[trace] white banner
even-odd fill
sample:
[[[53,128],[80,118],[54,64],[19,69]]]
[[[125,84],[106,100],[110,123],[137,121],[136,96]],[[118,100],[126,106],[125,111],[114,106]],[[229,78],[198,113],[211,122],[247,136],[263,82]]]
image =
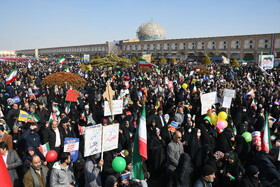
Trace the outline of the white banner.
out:
[[[216,103],[218,99],[217,98],[217,92],[212,92],[210,93],[209,93],[201,95],[201,115],[206,114],[208,109],[211,109],[213,104],[215,104]]]
[[[259,65],[265,70],[268,69],[272,69],[274,66],[274,55],[260,55],[260,61]]]
[[[115,115],[122,114],[123,112],[123,100],[113,100],[113,115]],[[106,101],[104,103],[104,116],[110,116],[112,115],[110,110],[109,103],[110,102]]]
[[[85,157],[93,155],[99,153],[101,153],[101,143],[102,127],[97,127],[95,128],[90,128],[86,129],[84,137],[85,144],[84,149],[84,155]]]
[[[111,125],[103,126],[103,152],[109,151],[114,149],[118,148],[119,130],[119,123]]]
[[[235,90],[228,89],[224,89],[224,91],[223,96],[226,97],[230,97],[234,98],[235,96]]]
[[[222,107],[226,108],[230,108],[231,107],[232,97],[224,97],[223,102],[223,103]]]

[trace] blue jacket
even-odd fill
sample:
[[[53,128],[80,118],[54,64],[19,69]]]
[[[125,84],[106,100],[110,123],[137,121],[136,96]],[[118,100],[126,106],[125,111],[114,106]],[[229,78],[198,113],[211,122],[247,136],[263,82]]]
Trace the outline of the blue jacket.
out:
[[[25,149],[27,152],[28,147],[32,146],[35,149],[39,147],[41,143],[39,135],[35,132],[32,134],[31,133],[31,129],[29,129],[23,134],[22,134],[21,138],[22,136],[22,138],[25,142]]]

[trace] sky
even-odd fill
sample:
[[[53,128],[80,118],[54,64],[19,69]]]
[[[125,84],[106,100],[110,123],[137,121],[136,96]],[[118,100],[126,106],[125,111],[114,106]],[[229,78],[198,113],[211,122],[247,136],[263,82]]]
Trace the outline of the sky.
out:
[[[42,48],[64,46],[105,43],[107,41],[131,39],[136,38],[136,30],[142,23],[153,20],[161,25],[166,31],[168,39],[222,36],[273,33],[280,33],[280,24],[279,20],[280,16],[280,0],[236,0],[232,1],[210,0],[137,0],[32,0],[0,0],[0,50],[10,50]]]

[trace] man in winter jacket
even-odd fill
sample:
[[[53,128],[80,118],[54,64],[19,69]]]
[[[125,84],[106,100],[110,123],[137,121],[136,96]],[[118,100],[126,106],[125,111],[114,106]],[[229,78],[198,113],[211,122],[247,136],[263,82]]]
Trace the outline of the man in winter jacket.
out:
[[[46,166],[42,166],[40,157],[36,155],[35,154],[32,158],[31,166],[30,168],[24,176],[23,181],[24,186],[27,187],[46,187],[48,171],[48,169]]]
[[[102,167],[104,162],[103,160],[99,160],[99,163],[98,160],[101,154],[95,154],[97,155],[92,155],[92,156],[87,158],[85,166],[85,183],[86,181],[85,187],[100,187],[102,186],[101,177],[101,167]]]
[[[50,182],[50,187],[66,187],[64,186],[74,187],[75,183],[75,179],[73,170],[70,164],[71,164],[71,160],[70,153],[66,152],[63,152],[61,156],[61,159],[53,165],[53,169],[51,173]]]

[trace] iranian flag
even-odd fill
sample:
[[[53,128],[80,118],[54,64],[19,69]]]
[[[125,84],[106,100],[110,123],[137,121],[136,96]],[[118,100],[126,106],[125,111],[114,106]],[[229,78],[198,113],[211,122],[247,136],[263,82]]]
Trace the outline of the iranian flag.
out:
[[[105,73],[105,72],[100,76],[104,78],[106,76]]]
[[[83,121],[87,121],[86,120],[85,110],[81,115],[80,119],[81,118]]]
[[[57,106],[53,107],[53,111],[56,116],[59,116],[60,114],[60,110],[58,106],[56,105]]]
[[[66,109],[65,107],[65,111],[66,115],[70,113],[70,104],[67,104]]]
[[[65,61],[66,63],[66,59],[64,58],[60,58],[59,60],[59,64],[60,62],[62,66]]]
[[[255,99],[254,98],[251,104],[252,108],[253,106],[256,111],[257,109],[257,107]]]
[[[142,161],[147,159],[147,138],[146,123],[146,119],[145,104],[143,107],[142,114],[140,118],[139,126],[137,128],[135,136],[133,153],[132,158],[132,162],[131,173],[130,178],[133,179],[144,180],[144,178],[142,166]]]
[[[156,65],[149,62],[145,60],[141,59],[140,61],[139,59],[139,66],[142,67],[158,67]]]
[[[65,73],[66,72],[70,73],[69,66],[67,65],[65,69]]]
[[[184,77],[181,72],[177,72],[179,73],[180,83],[183,81],[184,81]]]
[[[156,68],[156,71],[157,75],[162,76],[160,70]]]
[[[40,121],[40,119],[34,112],[32,115],[34,121],[36,122]]]
[[[52,112],[49,119],[49,123],[52,123],[53,121],[57,121],[57,119],[54,113]]]
[[[48,151],[50,151],[49,143],[45,143],[47,144],[42,145],[39,147],[39,151],[44,155],[45,158]]]
[[[14,81],[17,77],[17,68],[14,68],[16,69],[12,70],[6,79],[6,84],[9,84]]]
[[[266,112],[266,114],[265,123],[263,129],[261,133],[262,143],[261,148],[267,152],[269,152],[270,148],[271,150],[272,144],[271,146],[270,132],[268,120],[268,116]]]

